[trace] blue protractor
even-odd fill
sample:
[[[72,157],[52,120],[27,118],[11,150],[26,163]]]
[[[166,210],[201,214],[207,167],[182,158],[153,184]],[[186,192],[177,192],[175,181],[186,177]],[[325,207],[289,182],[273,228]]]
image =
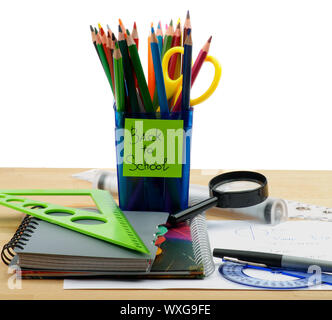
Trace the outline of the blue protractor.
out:
[[[248,265],[238,263],[230,262],[226,262],[219,267],[219,271],[223,277],[227,279],[236,283],[252,287],[264,288],[269,289],[289,289],[287,290],[294,289],[306,288],[314,284],[309,281],[310,278],[313,274],[302,272],[286,270],[255,267]],[[244,269],[252,268],[257,269],[264,270],[268,272],[281,273],[286,275],[295,277],[295,280],[285,280],[281,281],[277,280],[268,280],[252,277],[244,273]],[[332,276],[327,274],[322,274],[321,283],[332,284]]]

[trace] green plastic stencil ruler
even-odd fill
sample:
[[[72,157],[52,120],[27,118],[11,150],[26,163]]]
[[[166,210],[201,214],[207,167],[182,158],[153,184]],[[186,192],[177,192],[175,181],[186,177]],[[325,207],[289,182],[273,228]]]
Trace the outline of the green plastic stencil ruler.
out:
[[[118,245],[144,253],[150,253],[147,248],[116,203],[108,192],[103,190],[96,190],[47,189],[43,190],[35,189],[0,190],[0,205],[2,205],[57,225]],[[61,196],[65,195],[72,196],[90,196],[94,202],[100,213],[97,213],[81,209],[74,208],[32,200],[20,196]],[[90,220],[89,224],[84,224],[85,220]],[[93,219],[94,224],[90,224]]]

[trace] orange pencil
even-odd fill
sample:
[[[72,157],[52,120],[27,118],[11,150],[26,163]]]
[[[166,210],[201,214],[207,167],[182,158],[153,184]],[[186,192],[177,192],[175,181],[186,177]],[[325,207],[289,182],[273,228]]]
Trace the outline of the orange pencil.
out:
[[[121,19],[119,19],[119,23],[123,32],[125,39],[127,39],[126,29]]]

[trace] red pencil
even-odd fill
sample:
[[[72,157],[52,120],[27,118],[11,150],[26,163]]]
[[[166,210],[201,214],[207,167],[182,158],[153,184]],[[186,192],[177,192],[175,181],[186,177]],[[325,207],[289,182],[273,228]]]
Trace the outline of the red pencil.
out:
[[[175,72],[179,54],[178,52],[177,54],[175,54],[171,57],[169,65],[169,75],[171,79],[174,79]],[[181,34],[180,23],[178,23],[177,27],[174,33],[174,35],[172,41],[172,47],[181,46]]]
[[[137,29],[136,22],[134,22],[134,24],[133,29],[131,34],[133,38],[133,39],[135,42],[138,50],[139,48],[139,39]]]
[[[111,63],[112,59],[113,61],[111,53],[108,47],[107,46],[107,36],[105,32],[103,32],[102,36],[100,33],[100,37],[104,51],[104,52],[106,56],[110,71],[113,69],[113,63]]]
[[[103,35],[104,33],[104,31],[100,23],[98,23],[98,27],[101,34]]]

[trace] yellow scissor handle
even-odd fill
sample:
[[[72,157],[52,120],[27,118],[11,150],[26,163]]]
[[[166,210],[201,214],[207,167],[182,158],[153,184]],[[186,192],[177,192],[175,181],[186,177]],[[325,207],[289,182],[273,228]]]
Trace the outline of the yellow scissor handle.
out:
[[[205,62],[209,62],[212,63],[215,69],[214,77],[210,86],[202,95],[195,99],[191,99],[190,102],[190,106],[193,106],[201,103],[206,100],[213,94],[217,87],[221,78],[222,72],[222,68],[218,60],[212,56],[208,56],[205,58]]]
[[[168,70],[168,66],[171,56],[177,53],[184,54],[184,47],[173,47],[165,53],[162,63],[162,67],[163,71],[165,84],[167,99],[169,99],[176,94],[178,96],[180,90],[182,85],[182,75],[178,78],[173,80],[169,77]],[[205,61],[212,63],[215,69],[214,77],[209,87],[202,95],[195,99],[190,99],[190,105],[193,106],[203,102],[211,96],[217,87],[219,83],[222,73],[222,68],[220,64],[217,59],[211,56],[207,56]]]
[[[170,49],[165,53],[165,54],[162,61],[162,67],[164,78],[166,92],[167,100],[174,96],[174,95],[178,89],[182,84],[182,74],[179,78],[172,80],[169,76],[168,69],[169,61],[172,55],[176,54],[177,53],[183,54],[184,52],[184,48],[182,47],[174,47]]]

